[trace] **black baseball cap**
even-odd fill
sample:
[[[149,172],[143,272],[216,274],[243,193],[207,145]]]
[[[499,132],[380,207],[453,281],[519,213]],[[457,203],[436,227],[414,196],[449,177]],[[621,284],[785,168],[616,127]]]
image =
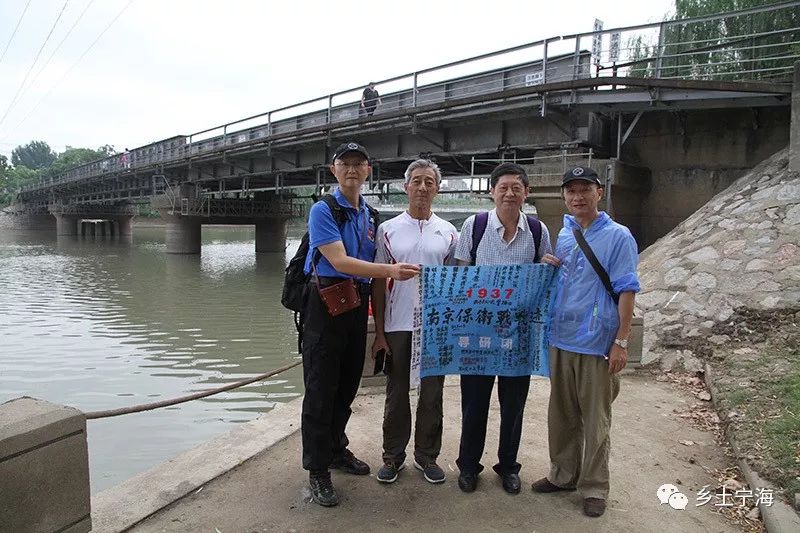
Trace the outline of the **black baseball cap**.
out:
[[[569,170],[563,175],[562,182],[562,188],[571,181],[577,180],[581,180],[596,184],[600,187],[603,187],[598,175],[592,168],[579,166]]]
[[[369,154],[365,147],[355,142],[351,141],[340,144],[335,150],[332,159],[332,163],[346,154],[351,152],[355,152],[360,154],[364,156],[369,161]]]

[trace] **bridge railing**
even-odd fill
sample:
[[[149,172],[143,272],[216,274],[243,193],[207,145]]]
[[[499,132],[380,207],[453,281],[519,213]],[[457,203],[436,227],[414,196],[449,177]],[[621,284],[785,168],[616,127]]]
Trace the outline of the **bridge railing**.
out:
[[[396,116],[401,112],[435,108],[439,104],[475,96],[488,99],[503,99],[503,93],[509,90],[591,77],[614,77],[610,85],[620,86],[618,77],[677,79],[790,81],[792,63],[800,58],[800,1],[789,1],[770,5],[714,15],[653,23],[553,37],[420,70],[376,82],[376,87],[381,93],[381,103],[370,117],[360,104],[361,86],[258,114],[183,136],[178,136],[132,150],[126,153],[71,169],[61,175],[48,177],[24,188],[26,192],[104,175],[135,171],[267,140],[273,137],[360,119],[366,123]]]

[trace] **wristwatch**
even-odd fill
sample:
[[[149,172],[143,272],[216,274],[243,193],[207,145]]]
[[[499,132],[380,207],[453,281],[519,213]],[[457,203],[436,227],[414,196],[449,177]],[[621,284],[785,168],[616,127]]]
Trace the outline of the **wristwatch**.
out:
[[[627,349],[628,345],[628,339],[620,339],[618,338],[614,340],[614,344],[618,345],[619,346],[623,349]]]

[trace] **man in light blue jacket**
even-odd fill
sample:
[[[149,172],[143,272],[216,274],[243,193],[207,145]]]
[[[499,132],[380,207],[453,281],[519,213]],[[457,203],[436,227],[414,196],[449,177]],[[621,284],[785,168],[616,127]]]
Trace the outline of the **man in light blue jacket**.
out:
[[[615,222],[604,212],[598,210],[604,187],[595,171],[586,167],[577,167],[565,173],[562,183],[562,193],[570,215],[564,216],[564,226],[558,236],[555,254],[543,257],[541,261],[560,267],[558,286],[550,333],[551,355],[551,389],[548,417],[548,429],[551,466],[549,475],[533,483],[532,491],[544,493],[578,489],[584,498],[583,511],[588,516],[596,517],[604,514],[609,488],[608,458],[610,446],[611,406],[619,391],[619,372],[627,364],[627,347],[634,307],[635,294],[640,288],[637,272],[638,258],[637,245],[628,228]],[[577,240],[582,235],[611,282],[606,286]]]

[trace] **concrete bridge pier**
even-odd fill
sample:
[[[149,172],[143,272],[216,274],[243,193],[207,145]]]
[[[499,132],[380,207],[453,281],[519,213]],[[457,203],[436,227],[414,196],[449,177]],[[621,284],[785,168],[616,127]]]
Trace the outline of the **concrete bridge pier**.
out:
[[[130,237],[132,234],[132,216],[124,216],[113,219],[117,226],[117,230],[116,234],[120,237]]]
[[[185,217],[175,216],[173,217],[167,217],[166,234],[166,241],[167,253],[174,254],[199,254],[201,251],[201,231],[202,225],[199,219],[192,217]]]
[[[256,253],[281,253],[285,252],[288,227],[288,219],[282,218],[271,218],[257,221],[255,225],[255,249]]]
[[[78,235],[78,219],[76,216],[57,214],[55,215],[56,221],[56,230],[57,236],[74,236]]]

